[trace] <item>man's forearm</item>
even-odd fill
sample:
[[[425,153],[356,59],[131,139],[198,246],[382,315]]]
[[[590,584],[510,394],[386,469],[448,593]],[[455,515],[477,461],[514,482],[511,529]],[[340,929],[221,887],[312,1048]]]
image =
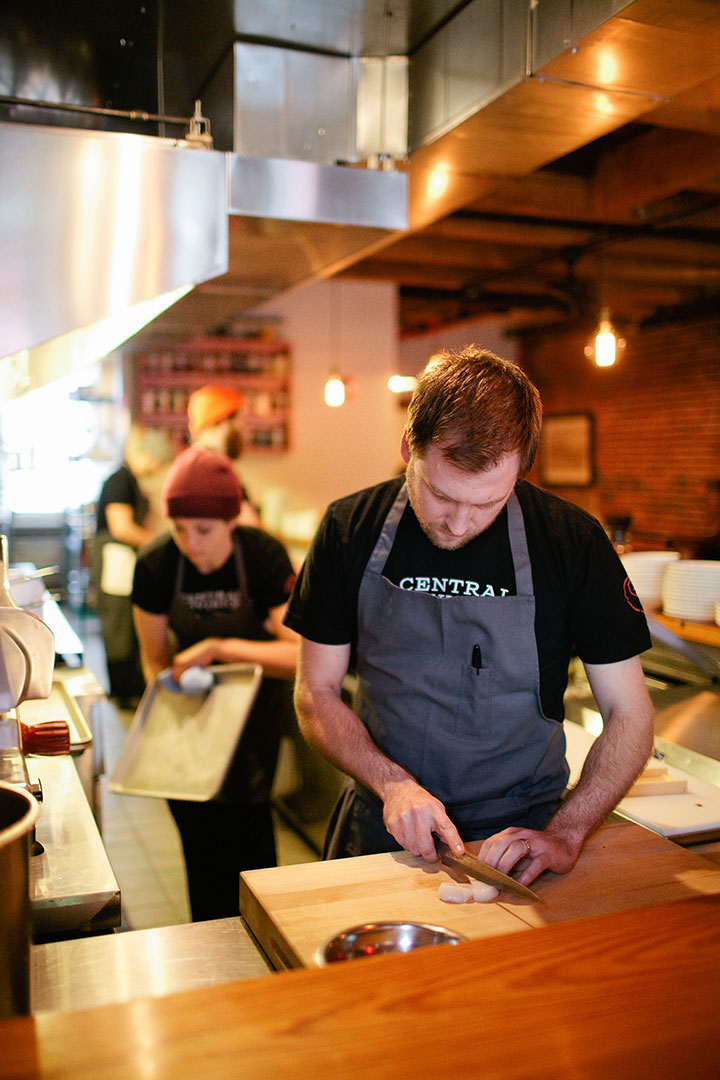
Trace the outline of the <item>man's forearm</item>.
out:
[[[442,803],[421,786],[411,774],[390,759],[377,747],[362,721],[341,699],[335,690],[325,688],[311,692],[306,688],[296,689],[296,709],[302,734],[322,753],[348,774],[372,791],[383,802],[383,821],[386,829],[403,848],[432,862],[437,859],[433,833],[437,833],[458,855],[463,852],[463,844]]]
[[[298,685],[295,694],[295,707],[301,732],[308,742],[343,771],[367,787],[383,800],[387,797],[388,785],[413,779],[407,772],[391,760],[377,747],[360,718],[331,690],[311,691]]]
[[[653,732],[651,711],[640,717],[636,715],[617,716],[605,722],[604,731],[594,742],[588,754],[579,780],[547,827],[547,831],[581,847],[590,834],[597,829],[626,793],[645,765],[651,753]]]

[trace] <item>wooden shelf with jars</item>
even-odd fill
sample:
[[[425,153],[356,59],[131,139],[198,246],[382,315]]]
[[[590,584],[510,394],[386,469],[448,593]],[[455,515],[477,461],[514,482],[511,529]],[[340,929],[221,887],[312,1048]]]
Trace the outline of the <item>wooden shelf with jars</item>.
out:
[[[218,338],[194,338],[185,345],[137,355],[135,380],[136,418],[143,425],[167,429],[179,447],[187,444],[187,405],[190,394],[199,387],[209,384],[229,386],[242,393],[246,401],[245,426],[245,454],[278,454],[289,449],[291,422],[291,349],[286,343],[270,338]]]

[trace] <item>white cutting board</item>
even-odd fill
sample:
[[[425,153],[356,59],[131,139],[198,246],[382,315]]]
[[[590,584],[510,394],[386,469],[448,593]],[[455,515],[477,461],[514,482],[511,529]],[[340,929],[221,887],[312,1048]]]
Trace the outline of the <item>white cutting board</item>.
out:
[[[616,807],[616,812],[626,818],[669,838],[720,830],[720,789],[715,786],[671,765],[667,765],[667,775],[683,779],[687,782],[687,791],[682,793],[659,795],[635,796],[623,799]],[[575,722],[565,721],[564,726],[567,744],[566,754],[570,770],[569,786],[574,785],[579,777],[586,756],[596,737]]]

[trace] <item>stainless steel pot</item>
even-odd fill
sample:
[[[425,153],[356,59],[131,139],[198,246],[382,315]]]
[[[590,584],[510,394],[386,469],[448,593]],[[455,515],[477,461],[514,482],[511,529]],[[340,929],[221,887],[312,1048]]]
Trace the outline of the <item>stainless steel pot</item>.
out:
[[[39,803],[25,789],[0,782],[0,1019],[30,1013],[30,947],[31,935],[29,885],[29,855],[31,834],[39,815]]]

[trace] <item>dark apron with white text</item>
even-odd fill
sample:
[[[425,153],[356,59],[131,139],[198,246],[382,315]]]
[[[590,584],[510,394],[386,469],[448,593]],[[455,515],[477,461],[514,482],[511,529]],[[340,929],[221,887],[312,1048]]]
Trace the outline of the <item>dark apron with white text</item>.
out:
[[[562,723],[545,717],[541,705],[532,575],[521,508],[514,492],[507,505],[508,531],[516,581],[516,596],[443,596],[401,589],[382,576],[407,500],[407,488],[401,488],[364,572],[359,594],[356,710],[380,749],[442,802],[464,840],[480,839],[512,824],[541,829],[557,809],[568,778]],[[328,833],[327,857],[395,850],[398,846],[383,826],[381,801],[353,780],[342,794]]]
[[[230,803],[257,804],[269,801],[281,736],[290,724],[292,683],[288,680],[263,677],[257,696],[221,790],[215,800]],[[234,610],[197,614],[184,599],[182,590],[185,559],[180,556],[172,600],[168,614],[169,626],[177,637],[179,651],[207,637],[229,638],[234,637],[266,641],[271,638],[258,617],[248,591],[245,567],[239,540],[233,536],[233,549],[240,606]]]

